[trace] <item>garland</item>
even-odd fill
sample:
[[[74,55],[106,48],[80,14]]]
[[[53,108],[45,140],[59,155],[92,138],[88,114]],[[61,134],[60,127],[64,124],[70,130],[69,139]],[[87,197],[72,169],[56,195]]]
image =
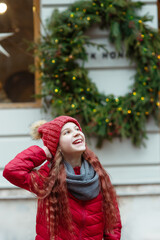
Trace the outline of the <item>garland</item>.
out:
[[[40,59],[40,64],[39,69],[41,73],[42,93],[38,96],[43,99],[44,107],[51,108],[54,116],[63,115],[69,115],[78,118],[82,125],[84,131],[89,135],[96,136],[98,140],[98,147],[102,144],[103,140],[107,139],[111,141],[114,137],[125,138],[130,138],[135,146],[145,145],[144,140],[147,136],[145,123],[151,115],[158,124],[158,115],[160,104],[158,97],[160,93],[160,35],[156,30],[148,26],[146,22],[151,20],[151,17],[147,15],[141,17],[137,15],[136,11],[142,7],[142,3],[123,0],[93,0],[91,1],[79,1],[71,4],[64,12],[54,11],[46,26],[46,34],[41,38],[40,42],[35,44],[36,52]],[[88,72],[85,68],[84,65],[88,58],[85,45],[95,45],[106,50],[103,45],[97,45],[91,42],[84,33],[95,24],[98,24],[99,28],[109,30],[109,39],[115,46],[117,53],[121,52],[122,44],[125,46],[126,56],[136,64],[136,73],[134,77],[134,83],[131,88],[130,92],[123,96],[117,98],[112,94],[106,96],[98,92],[96,85],[88,78]],[[77,60],[81,60],[81,64],[79,64]]]

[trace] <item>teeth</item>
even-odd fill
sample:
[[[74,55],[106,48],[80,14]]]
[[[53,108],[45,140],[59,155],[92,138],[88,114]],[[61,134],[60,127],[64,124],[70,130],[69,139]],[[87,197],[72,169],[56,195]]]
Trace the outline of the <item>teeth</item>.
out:
[[[80,138],[79,140],[75,140],[74,143],[81,143],[82,141]]]

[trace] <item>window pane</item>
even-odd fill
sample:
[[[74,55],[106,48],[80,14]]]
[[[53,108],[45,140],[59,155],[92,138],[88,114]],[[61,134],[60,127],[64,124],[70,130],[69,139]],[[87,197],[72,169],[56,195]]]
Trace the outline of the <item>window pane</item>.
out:
[[[34,74],[29,71],[29,66],[34,63],[34,59],[31,52],[26,51],[29,45],[28,41],[29,42],[33,41],[34,37],[33,24],[33,14],[32,10],[33,2],[32,0],[24,0],[26,1],[18,0],[8,0],[3,2],[7,3],[7,8],[6,12],[0,15],[0,103],[4,103],[8,102],[12,103],[21,102],[35,102],[34,95],[35,91],[34,86]],[[14,34],[8,34],[12,32]]]

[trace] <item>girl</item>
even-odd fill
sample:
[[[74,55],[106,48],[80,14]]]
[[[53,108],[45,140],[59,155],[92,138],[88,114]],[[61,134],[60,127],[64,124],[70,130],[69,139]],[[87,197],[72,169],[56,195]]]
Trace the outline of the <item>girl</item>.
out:
[[[87,146],[85,141],[85,137],[77,120],[68,116],[60,116],[49,122],[40,121],[32,126],[32,136],[36,139],[42,138],[44,145],[43,149],[38,146],[32,146],[18,154],[13,160],[6,165],[3,174],[5,178],[15,185],[35,193],[38,197],[38,203],[36,223],[36,240],[103,240],[120,240],[121,232],[121,224],[117,201],[115,192],[108,175],[100,163],[97,157]],[[35,168],[42,165],[39,169]]]

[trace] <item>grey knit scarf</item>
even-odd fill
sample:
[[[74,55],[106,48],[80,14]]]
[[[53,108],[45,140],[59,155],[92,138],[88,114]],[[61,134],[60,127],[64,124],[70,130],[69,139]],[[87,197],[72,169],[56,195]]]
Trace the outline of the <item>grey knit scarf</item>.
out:
[[[66,178],[67,183],[67,187],[69,191],[72,195],[78,199],[83,200],[89,200],[94,198],[98,196],[100,189],[99,182],[99,178],[97,174],[91,165],[85,160],[83,160],[82,163],[80,170],[80,175],[75,175],[75,173],[71,165],[66,161],[64,161],[64,164],[66,172],[67,177]]]

